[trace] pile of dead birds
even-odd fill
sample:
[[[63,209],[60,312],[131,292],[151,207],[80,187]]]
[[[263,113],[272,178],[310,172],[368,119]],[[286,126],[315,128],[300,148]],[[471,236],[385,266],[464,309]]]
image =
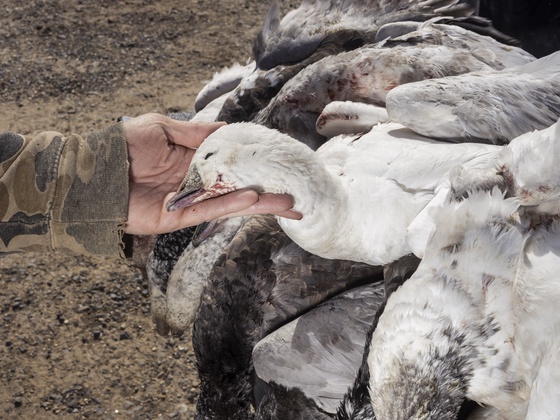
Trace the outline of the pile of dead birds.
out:
[[[558,362],[560,358],[560,168],[560,52],[537,59],[475,12],[477,3],[457,0],[303,0],[301,6],[282,16],[273,1],[247,65],[234,65],[216,75],[198,95],[193,120],[229,122],[210,136],[197,151],[182,186],[168,204],[170,211],[240,188],[292,195],[301,221],[271,216],[233,218],[157,237],[146,268],[151,290],[152,310],[158,332],[177,336],[191,330],[201,384],[197,405],[197,419],[555,419],[560,411]]]

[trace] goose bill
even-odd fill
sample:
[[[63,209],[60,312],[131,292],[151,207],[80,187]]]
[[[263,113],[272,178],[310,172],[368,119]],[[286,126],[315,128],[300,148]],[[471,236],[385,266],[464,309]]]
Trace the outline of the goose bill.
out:
[[[208,199],[216,197],[223,194],[218,193],[217,189],[213,188],[212,189],[198,188],[192,188],[184,190],[178,192],[168,201],[166,206],[168,211],[174,211],[178,209],[188,207]]]
[[[176,194],[166,203],[167,211],[173,211],[182,208],[188,207],[200,202],[226,194],[235,190],[236,188],[219,181],[208,187],[204,187],[200,174],[196,166],[192,166],[184,180],[179,187]]]

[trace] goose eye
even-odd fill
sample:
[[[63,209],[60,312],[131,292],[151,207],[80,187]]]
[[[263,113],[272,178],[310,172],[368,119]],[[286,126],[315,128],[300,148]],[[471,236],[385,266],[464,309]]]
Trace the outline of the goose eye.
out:
[[[206,160],[213,155],[215,154],[212,152],[208,153],[204,158],[204,160]]]

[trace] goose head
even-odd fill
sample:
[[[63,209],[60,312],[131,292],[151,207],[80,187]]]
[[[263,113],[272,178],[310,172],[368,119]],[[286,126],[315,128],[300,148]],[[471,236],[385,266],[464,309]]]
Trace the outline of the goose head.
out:
[[[169,211],[190,206],[208,199],[246,188],[252,189],[260,193],[264,192],[281,194],[286,193],[293,195],[295,203],[294,210],[306,215],[311,212],[308,190],[312,188],[317,193],[322,188],[314,188],[310,185],[313,181],[313,174],[324,170],[311,149],[298,141],[276,130],[252,123],[238,123],[222,127],[208,137],[194,155],[189,169],[175,196],[166,204]]]

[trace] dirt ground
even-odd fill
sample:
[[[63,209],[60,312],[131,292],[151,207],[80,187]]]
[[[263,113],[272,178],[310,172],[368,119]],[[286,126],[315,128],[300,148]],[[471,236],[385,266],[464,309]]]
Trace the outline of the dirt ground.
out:
[[[28,135],[47,130],[84,133],[110,125],[120,115],[136,115],[153,111],[165,113],[191,109],[197,92],[216,71],[237,61],[243,63],[250,57],[252,38],[261,25],[268,3],[263,0],[129,0],[116,2],[108,0],[29,0],[4,0],[0,24],[0,131],[9,130]],[[190,338],[163,338],[157,335],[150,317],[148,291],[139,271],[122,261],[107,258],[55,255],[0,255],[0,418],[11,419],[91,418],[116,419],[193,418],[198,384]],[[300,5],[283,1],[283,10]]]

